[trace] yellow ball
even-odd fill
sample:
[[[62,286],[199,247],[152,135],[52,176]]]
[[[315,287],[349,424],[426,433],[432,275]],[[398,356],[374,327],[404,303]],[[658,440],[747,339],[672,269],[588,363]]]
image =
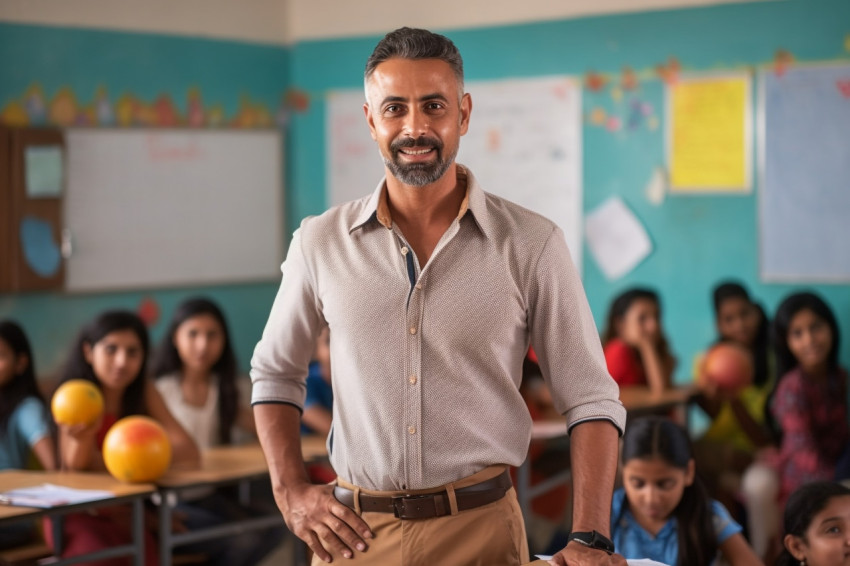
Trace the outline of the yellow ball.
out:
[[[65,382],[57,389],[52,398],[51,405],[51,411],[54,419],[58,424],[69,425],[91,424],[103,413],[104,405],[103,396],[95,384],[86,380],[76,379]]]
[[[103,446],[103,459],[108,471],[118,480],[132,483],[137,482],[151,482],[156,480],[168,469],[171,459],[171,446],[166,431],[157,421],[144,416],[130,416],[119,420],[107,432]]]

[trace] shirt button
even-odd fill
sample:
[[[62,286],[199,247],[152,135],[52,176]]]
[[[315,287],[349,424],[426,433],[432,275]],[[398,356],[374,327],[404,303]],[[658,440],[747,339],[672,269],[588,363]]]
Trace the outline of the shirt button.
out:
[[[415,385],[417,381],[417,377],[415,375],[411,375],[409,378],[409,383],[413,385],[414,383]]]
[[[408,426],[408,433],[412,435],[416,433],[416,429],[414,426],[410,426],[409,428]]]
[[[401,249],[401,251],[402,255],[406,255],[408,253],[409,249],[405,246],[404,245]]]
[[[411,327],[409,331],[411,335],[417,334],[416,333],[416,329],[415,327]]]

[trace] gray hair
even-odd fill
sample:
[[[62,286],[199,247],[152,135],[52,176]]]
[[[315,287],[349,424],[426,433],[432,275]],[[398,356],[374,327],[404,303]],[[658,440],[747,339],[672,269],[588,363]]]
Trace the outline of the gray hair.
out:
[[[464,76],[462,58],[457,48],[451,40],[444,36],[422,29],[402,27],[387,34],[376,46],[366,64],[364,75],[364,83],[368,86],[368,81],[379,64],[391,58],[401,58],[414,60],[423,59],[439,59],[449,64],[453,71],[458,82],[460,95],[463,93]]]

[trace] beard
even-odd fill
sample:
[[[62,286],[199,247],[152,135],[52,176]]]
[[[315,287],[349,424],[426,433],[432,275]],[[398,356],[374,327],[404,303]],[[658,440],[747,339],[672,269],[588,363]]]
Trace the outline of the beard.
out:
[[[434,183],[444,175],[456,157],[457,149],[450,156],[443,156],[443,143],[438,139],[424,136],[417,139],[405,138],[393,141],[390,145],[390,157],[382,156],[384,163],[393,176],[406,185],[420,187]],[[436,152],[436,160],[426,163],[404,163],[399,156],[401,148],[412,148],[414,147],[422,149],[431,148]]]

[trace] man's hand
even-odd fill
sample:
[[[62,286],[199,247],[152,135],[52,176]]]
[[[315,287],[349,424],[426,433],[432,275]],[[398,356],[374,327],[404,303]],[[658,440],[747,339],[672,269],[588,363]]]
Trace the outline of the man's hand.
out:
[[[616,554],[609,555],[605,551],[597,549],[590,548],[576,542],[571,542],[548,562],[554,566],[626,566],[627,562],[623,556]]]
[[[333,485],[315,485],[308,483],[301,483],[282,488],[274,495],[289,530],[308,544],[315,555],[325,562],[332,562],[334,557],[353,558],[355,550],[365,552],[367,548],[366,539],[371,539],[373,535],[367,524],[352,510],[338,501],[333,495]]]

